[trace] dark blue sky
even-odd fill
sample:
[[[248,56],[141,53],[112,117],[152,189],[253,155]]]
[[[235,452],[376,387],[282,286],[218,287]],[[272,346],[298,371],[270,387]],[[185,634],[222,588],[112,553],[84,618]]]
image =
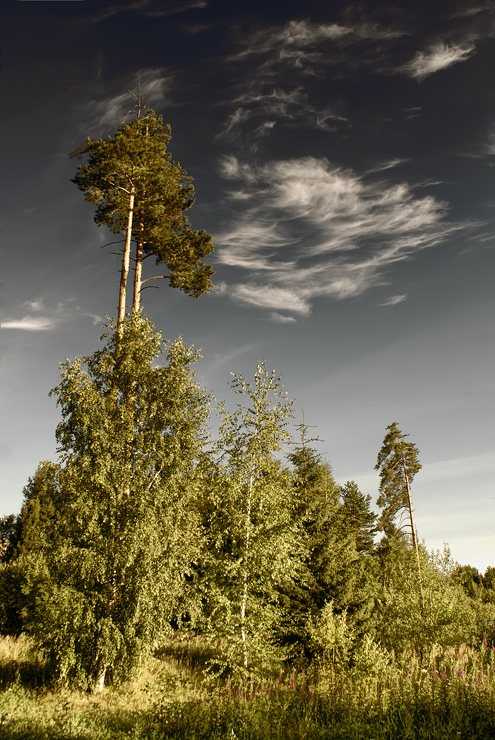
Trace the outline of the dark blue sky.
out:
[[[2,437],[0,445],[1,515],[20,510],[23,487],[41,459],[55,459],[54,431],[60,416],[48,392],[57,382],[60,361],[96,350],[105,315],[115,315],[118,291],[118,257],[102,246],[112,238],[93,224],[93,210],[70,181],[78,164],[67,155],[88,137],[110,135],[131,112],[139,84],[144,100],[172,125],[171,153],[195,179],[197,202],[189,214],[194,227],[207,229],[214,237],[215,290],[197,302],[164,286],[144,293],[144,309],[170,339],[182,334],[187,343],[204,347],[198,378],[220,398],[229,398],[230,371],[251,375],[261,356],[282,375],[300,417],[301,407],[341,483],[353,477],[376,500],[378,483],[373,468],[387,425],[394,419],[419,447],[423,466],[413,487],[419,535],[431,549],[449,541],[454,558],[482,569],[495,563],[494,358],[495,85],[495,15],[491,2],[265,2],[125,0],[112,2],[27,0],[0,3],[3,114],[1,118],[2,164],[0,215],[2,234]]]

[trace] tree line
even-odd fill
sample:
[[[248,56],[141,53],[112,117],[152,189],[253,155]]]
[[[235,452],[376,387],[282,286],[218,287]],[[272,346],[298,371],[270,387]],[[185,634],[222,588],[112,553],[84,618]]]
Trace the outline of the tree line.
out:
[[[121,238],[122,254],[117,319],[108,324],[102,347],[91,355],[62,363],[59,385],[53,390],[62,417],[57,429],[58,462],[42,462],[25,487],[21,514],[0,519],[0,631],[32,634],[59,681],[95,690],[130,677],[171,629],[191,629],[220,648],[211,670],[250,673],[264,670],[274,659],[298,666],[329,659],[345,663],[363,649],[377,652],[494,639],[495,568],[484,573],[453,563],[448,553],[430,555],[419,542],[414,521],[411,485],[421,466],[417,449],[395,422],[389,425],[375,464],[380,476],[379,515],[353,480],[339,486],[303,421],[296,441],[290,432],[294,408],[278,376],[260,360],[251,379],[234,375],[231,387],[238,400],[235,412],[220,404],[221,425],[215,439],[210,438],[207,425],[213,399],[196,381],[194,367],[199,354],[180,340],[168,342],[141,310],[141,294],[146,281],[158,278],[196,298],[210,290],[213,270],[202,260],[214,250],[210,234],[193,230],[184,214],[194,203],[193,181],[166,150],[172,133],[155,112],[139,106],[136,117],[106,139],[89,140],[73,154],[84,159],[73,181],[96,208],[95,221]],[[168,273],[143,278],[143,263],[149,256]],[[127,309],[131,263],[134,267],[132,305]]]

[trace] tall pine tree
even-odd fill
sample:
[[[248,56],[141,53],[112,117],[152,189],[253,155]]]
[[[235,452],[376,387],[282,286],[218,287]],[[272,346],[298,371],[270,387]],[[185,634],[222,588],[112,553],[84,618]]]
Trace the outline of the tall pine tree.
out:
[[[131,259],[131,242],[135,241],[133,312],[139,311],[142,286],[147,281],[160,278],[168,279],[169,285],[198,298],[211,288],[212,268],[202,261],[214,248],[210,236],[203,230],[193,230],[185,214],[194,203],[194,191],[192,180],[178,162],[173,161],[167,147],[171,137],[170,127],[163,124],[162,118],[151,109],[144,113],[139,106],[138,115],[134,120],[124,124],[109,139],[88,139],[84,145],[74,152],[72,156],[87,157],[87,164],[80,165],[73,181],[84,194],[88,201],[96,206],[95,223],[106,226],[115,234],[122,234],[124,239],[122,258],[117,326],[120,333],[126,309],[127,284]],[[157,264],[164,264],[169,274],[142,278],[143,260],[154,255]]]

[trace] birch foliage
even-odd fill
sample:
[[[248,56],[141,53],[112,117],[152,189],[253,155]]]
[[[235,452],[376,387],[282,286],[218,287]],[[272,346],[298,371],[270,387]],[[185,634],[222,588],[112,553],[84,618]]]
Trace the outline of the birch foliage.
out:
[[[225,637],[229,662],[250,671],[266,664],[275,649],[273,638],[276,623],[280,615],[277,588],[291,576],[295,532],[290,509],[290,473],[276,456],[290,437],[286,427],[291,415],[292,402],[288,400],[278,377],[261,362],[256,369],[253,383],[240,376],[234,376],[232,387],[241,400],[233,414],[222,407],[223,418],[218,446],[220,457],[209,486],[206,527],[209,557],[207,583],[210,631],[217,637]]]
[[[122,680],[143,660],[183,599],[184,583],[199,550],[198,525],[192,501],[196,462],[201,450],[203,426],[207,416],[208,399],[195,382],[191,367],[198,355],[180,341],[167,344],[167,362],[162,366],[155,362],[164,348],[161,336],[147,320],[138,315],[124,322],[122,349],[116,363],[115,354],[116,331],[113,325],[103,349],[86,358],[63,364],[60,384],[54,390],[64,417],[56,430],[63,464],[60,526],[55,543],[48,543],[33,575],[33,588],[37,589],[36,604],[30,626],[59,678],[84,687],[102,685],[105,679]],[[133,393],[133,404],[127,402],[130,387]]]

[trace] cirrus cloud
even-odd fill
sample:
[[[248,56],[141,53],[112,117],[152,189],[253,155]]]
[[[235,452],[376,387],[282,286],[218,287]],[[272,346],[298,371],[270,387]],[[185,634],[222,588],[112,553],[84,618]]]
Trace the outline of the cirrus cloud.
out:
[[[431,46],[425,51],[421,51],[417,52],[414,58],[400,69],[413,78],[421,80],[437,72],[448,68],[457,63],[465,61],[473,54],[475,48],[473,43],[460,45],[453,44],[449,44],[439,41]]]
[[[227,284],[225,289],[234,300],[274,311],[280,316],[282,310],[301,316],[308,315],[315,297],[329,296],[339,300],[359,295],[373,287],[387,283],[386,277],[396,264],[412,258],[421,250],[434,246],[460,227],[446,221],[447,205],[430,195],[418,195],[408,183],[390,184],[337,167],[324,158],[307,157],[273,162],[258,166],[249,165],[231,156],[223,161],[222,175],[233,183],[231,203],[236,216],[225,230],[216,236],[218,259],[224,266],[246,270],[247,281]],[[402,295],[390,298],[385,305],[395,305],[406,297]],[[244,195],[242,199],[236,198],[240,183]]]

